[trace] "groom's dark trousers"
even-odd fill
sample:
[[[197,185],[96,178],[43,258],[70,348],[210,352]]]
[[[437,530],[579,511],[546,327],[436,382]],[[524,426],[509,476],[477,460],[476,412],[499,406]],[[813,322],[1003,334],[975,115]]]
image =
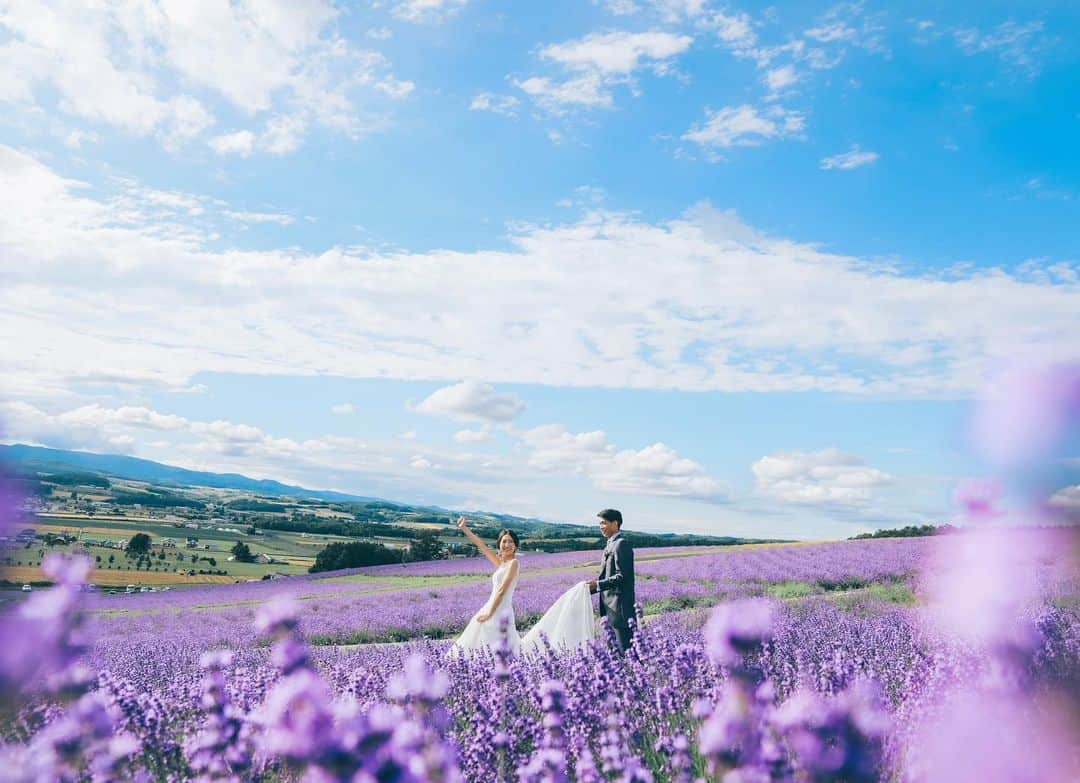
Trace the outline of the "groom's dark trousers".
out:
[[[601,571],[596,581],[599,594],[599,613],[601,617],[606,617],[623,651],[629,648],[631,640],[631,632],[628,620],[634,617],[635,594],[633,549],[630,544],[623,536],[617,534],[609,540],[604,552]]]

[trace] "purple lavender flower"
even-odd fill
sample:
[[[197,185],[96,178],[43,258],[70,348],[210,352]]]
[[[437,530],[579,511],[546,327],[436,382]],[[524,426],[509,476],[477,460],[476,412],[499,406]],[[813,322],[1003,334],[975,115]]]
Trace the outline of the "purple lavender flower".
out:
[[[1000,469],[1007,470],[1041,461],[1051,452],[1070,424],[1080,417],[1080,364],[1041,365],[1031,362],[1017,362],[1001,371],[976,408],[973,418],[972,431],[975,446],[982,456]]]
[[[717,606],[713,611],[705,628],[706,648],[710,657],[717,665],[732,666],[742,663],[746,655],[755,650],[771,637],[774,611],[772,604],[764,599],[746,599]]]
[[[411,656],[405,661],[403,671],[391,679],[386,694],[391,700],[404,704],[421,704],[432,705],[440,701],[448,693],[449,681],[445,673],[432,669],[423,655],[416,654]]]
[[[592,751],[587,747],[583,747],[576,752],[575,773],[575,779],[576,783],[602,783],[603,779],[596,767],[594,757]]]
[[[332,732],[333,720],[329,707],[332,697],[327,685],[310,669],[299,669],[277,683],[258,712],[257,720],[262,730],[259,739],[260,750],[268,757],[280,757],[295,763],[302,764],[321,755]]]
[[[296,629],[300,612],[300,606],[298,602],[292,595],[283,594],[273,598],[262,606],[256,616],[255,627],[260,634],[265,634],[277,638],[290,633]]]
[[[775,710],[771,721],[794,752],[799,767],[814,781],[821,783],[843,779],[852,783],[876,783],[882,776],[883,739],[890,726],[889,718],[883,711],[876,687],[866,681],[860,681],[838,697],[825,697],[808,690],[801,691]]]
[[[568,783],[565,734],[563,728],[566,692],[563,684],[556,680],[549,680],[540,685],[539,691],[541,699],[542,721],[545,731],[541,745],[527,765],[518,770],[520,783]]]
[[[1066,695],[1045,693],[1014,694],[956,693],[928,719],[918,725],[906,748],[903,760],[907,777],[920,783],[1005,783],[1080,780],[1080,715],[1075,698],[1071,705]]]
[[[71,557],[58,553],[49,553],[42,562],[41,569],[45,575],[60,585],[68,587],[80,588],[86,582],[93,564],[88,556]]]
[[[230,703],[223,670],[232,664],[233,653],[225,649],[205,652],[200,659],[200,666],[204,671],[201,705],[206,715],[204,725],[198,733],[188,738],[185,749],[189,765],[202,781],[236,781],[251,765],[252,748],[244,719]]]
[[[968,520],[981,523],[991,521],[1001,515],[996,505],[1003,491],[1000,481],[991,477],[990,479],[967,479],[958,484],[953,493],[953,501],[964,510],[965,516]]]

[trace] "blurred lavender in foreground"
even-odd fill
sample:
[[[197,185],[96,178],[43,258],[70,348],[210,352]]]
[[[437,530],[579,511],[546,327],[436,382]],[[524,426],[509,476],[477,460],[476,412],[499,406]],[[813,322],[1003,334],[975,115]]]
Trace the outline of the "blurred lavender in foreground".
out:
[[[0,716],[14,713],[29,699],[38,699],[50,705],[50,720],[26,742],[10,742],[0,748],[0,781],[36,783],[88,779],[105,782],[120,779],[127,761],[141,752],[141,743],[132,735],[121,730],[122,714],[106,693],[96,689],[97,679],[83,661],[89,640],[78,605],[80,593],[91,567],[89,558],[50,553],[41,564],[44,575],[55,582],[55,586],[24,601],[14,613],[0,614]]]
[[[1044,467],[1048,459],[1052,458],[1066,439],[1076,435],[1074,428],[1080,419],[1080,364],[1060,364],[1042,365],[1030,361],[1014,363],[1001,369],[991,380],[973,411],[971,428],[973,444],[977,453],[1001,474]]]
[[[935,540],[936,553],[926,583],[939,621],[963,642],[984,649],[988,657],[982,681],[932,693],[932,718],[918,726],[908,739],[903,767],[908,780],[930,783],[1005,783],[1009,781],[1080,781],[1080,696],[1075,679],[1066,681],[1064,689],[1035,677],[1035,658],[1046,640],[1029,615],[1038,598],[1041,573],[1056,551],[1073,543],[1068,533],[1046,528],[1023,528],[1024,523],[1045,522],[1046,492],[1052,491],[1062,456],[1071,456],[1080,415],[1080,365],[1036,366],[1018,364],[1001,373],[976,407],[972,419],[973,441],[979,456],[999,473],[993,479],[965,482],[954,495],[970,528],[965,534]],[[1005,494],[1022,505],[1019,514],[1002,513],[996,505]]]

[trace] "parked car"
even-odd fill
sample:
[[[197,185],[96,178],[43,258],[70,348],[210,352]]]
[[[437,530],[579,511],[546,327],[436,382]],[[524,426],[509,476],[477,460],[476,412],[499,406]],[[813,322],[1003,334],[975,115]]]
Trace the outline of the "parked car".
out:
[[[125,590],[125,594],[129,594],[136,593],[137,589],[136,585],[128,584]]]
[[[23,584],[21,588],[23,592],[31,592],[33,587],[29,584]]]
[[[143,586],[139,588],[139,592],[142,593],[147,593],[152,591],[152,588],[151,588],[147,586]]]

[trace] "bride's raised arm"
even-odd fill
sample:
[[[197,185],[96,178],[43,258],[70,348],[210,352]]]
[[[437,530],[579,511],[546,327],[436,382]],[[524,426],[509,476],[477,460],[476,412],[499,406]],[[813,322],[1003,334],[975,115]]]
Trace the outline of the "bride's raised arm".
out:
[[[460,515],[456,522],[458,527],[470,542],[474,544],[478,549],[491,564],[497,567],[501,565],[501,561],[497,555],[487,544],[468,528],[465,517]]]

